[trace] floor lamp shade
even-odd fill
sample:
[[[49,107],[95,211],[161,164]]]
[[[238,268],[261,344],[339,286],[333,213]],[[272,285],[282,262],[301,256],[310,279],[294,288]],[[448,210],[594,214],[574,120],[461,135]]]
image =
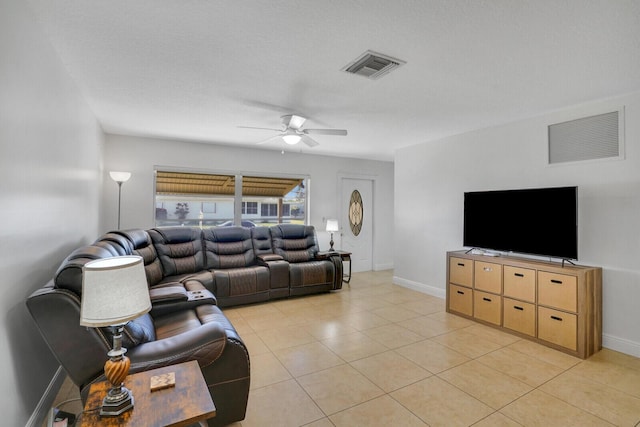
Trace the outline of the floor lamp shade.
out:
[[[96,260],[86,263],[83,269],[83,279],[80,324],[89,327],[102,327],[123,324],[140,316],[150,311],[151,307],[147,282],[142,258],[138,256],[122,256]]]
[[[111,179],[116,182],[119,183],[125,182],[129,180],[131,176],[131,172],[110,171],[112,172],[109,172]]]

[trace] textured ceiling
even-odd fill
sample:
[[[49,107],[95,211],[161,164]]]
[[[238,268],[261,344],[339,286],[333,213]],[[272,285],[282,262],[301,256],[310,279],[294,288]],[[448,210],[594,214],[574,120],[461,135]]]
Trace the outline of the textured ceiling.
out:
[[[385,160],[392,160],[397,148],[528,117],[577,104],[640,90],[640,1],[608,0],[421,0],[417,1],[361,0],[237,1],[197,0],[28,0],[49,39],[107,133],[135,135],[313,153]],[[276,142],[255,146],[274,132],[237,128],[243,126],[279,128],[281,114],[296,113],[309,117],[306,128],[348,128],[349,136],[313,136],[321,145],[310,149],[302,143],[292,148]],[[408,63],[377,81],[339,71],[368,48],[403,60]]]

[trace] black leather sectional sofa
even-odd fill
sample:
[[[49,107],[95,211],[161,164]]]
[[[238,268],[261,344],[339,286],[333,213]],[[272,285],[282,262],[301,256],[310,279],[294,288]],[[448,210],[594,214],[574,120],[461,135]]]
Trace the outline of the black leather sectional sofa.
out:
[[[79,388],[82,397],[85,402],[91,383],[105,379],[103,369],[112,341],[109,328],[86,328],[79,325],[83,265],[91,260],[122,255],[138,255],[143,258],[152,305],[152,311],[128,323],[123,338],[133,373],[197,359],[217,409],[217,416],[209,420],[209,426],[220,426],[244,419],[250,384],[250,364],[248,351],[240,336],[220,308],[235,305],[340,289],[342,285],[342,259],[338,256],[320,252],[313,226],[283,224],[270,227],[222,227],[202,230],[194,227],[176,227],[115,231],[105,234],[92,244],[75,250],[63,262],[53,279],[27,299],[27,306],[46,342],[71,379]]]

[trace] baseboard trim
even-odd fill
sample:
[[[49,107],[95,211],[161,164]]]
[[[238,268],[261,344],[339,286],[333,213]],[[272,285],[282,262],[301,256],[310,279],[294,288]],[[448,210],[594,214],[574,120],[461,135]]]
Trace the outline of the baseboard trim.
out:
[[[394,264],[392,263],[387,263],[385,264],[376,264],[374,267],[374,271],[379,271],[390,270],[394,268]]]
[[[57,395],[65,380],[66,374],[60,365],[57,370],[40,400],[34,411],[25,425],[25,427],[41,427],[43,423],[47,418]]]
[[[446,290],[436,287],[417,282],[412,281],[395,276],[393,276],[393,283],[401,286],[421,292],[429,295],[444,299],[446,298]]]
[[[616,351],[630,355],[636,357],[640,357],[640,343],[608,334],[603,334],[603,347]]]

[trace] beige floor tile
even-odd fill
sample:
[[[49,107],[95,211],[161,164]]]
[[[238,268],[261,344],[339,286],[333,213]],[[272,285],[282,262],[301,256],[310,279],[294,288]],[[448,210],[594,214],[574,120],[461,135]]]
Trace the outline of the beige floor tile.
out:
[[[316,421],[308,424],[305,424],[304,427],[334,427],[334,424],[328,419],[330,418],[323,418],[321,419]]]
[[[565,371],[563,369],[534,357],[516,351],[506,347],[487,354],[477,359],[476,360],[494,369],[519,380],[533,387],[537,387]]]
[[[273,352],[287,370],[295,377],[307,374],[325,369],[345,363],[343,360],[321,343],[317,342],[313,342],[304,345],[282,349]]]
[[[640,370],[630,368],[606,361],[586,359],[571,369],[571,372],[578,374],[604,385],[606,385],[636,397],[640,398]]]
[[[354,368],[348,365],[342,365],[325,370],[296,378],[299,383],[313,400],[322,410],[325,414],[330,415],[364,402],[384,394],[383,390],[379,388]]]
[[[507,417],[499,412],[495,412],[477,423],[473,424],[473,427],[517,427],[522,425]]]
[[[366,295],[366,294],[354,299],[352,299],[351,303],[354,307],[358,307],[362,310],[373,310],[386,307],[391,307],[394,305],[377,295]]]
[[[472,333],[480,337],[496,343],[502,346],[506,346],[514,343],[522,339],[521,338],[503,331],[484,325],[480,324],[476,324],[471,326],[464,329],[464,331]]]
[[[320,341],[340,357],[346,361],[352,361],[377,354],[389,350],[389,348],[361,332],[357,332],[349,334],[336,336]]]
[[[284,314],[278,311],[271,313],[259,313],[259,314],[243,316],[248,325],[253,331],[258,332],[269,330],[273,330],[286,327],[291,326],[291,320]]]
[[[475,358],[496,350],[502,347],[501,345],[474,334],[467,332],[464,330],[458,330],[432,338],[431,340],[446,346],[470,358]]]
[[[521,424],[527,426],[538,426],[542,427],[553,426],[579,427],[598,426],[611,426],[613,425],[561,400],[539,390],[533,390],[533,391],[513,402],[500,410],[501,413]]]
[[[570,370],[540,387],[540,390],[544,391],[594,415],[604,419],[615,425],[624,426],[634,426],[640,423],[640,399],[615,389],[591,380]]]
[[[296,427],[307,424],[325,417],[320,409],[304,391],[295,380],[289,380],[258,389],[252,390],[248,403],[246,418],[241,423],[242,427],[257,427],[274,426],[285,427],[289,426]]]
[[[556,350],[528,340],[523,339],[508,346],[511,349],[525,354],[556,366],[566,370],[581,362],[581,359],[569,355]]]
[[[450,329],[448,330],[453,330],[475,325],[476,323],[470,320],[445,312],[447,311],[442,311],[427,315],[430,318],[442,322]]]
[[[345,324],[339,319],[334,319],[324,320],[318,320],[308,323],[303,326],[303,329],[319,340],[325,339],[341,335],[344,335],[356,332],[358,331],[354,328]]]
[[[415,300],[399,304],[400,307],[407,309],[412,310],[422,315],[432,314],[441,312],[445,310],[445,304],[443,300],[435,301],[428,299],[424,299],[420,300]]]
[[[260,355],[251,357],[251,389],[256,389],[276,383],[284,381],[292,378],[290,374],[278,359],[271,353],[265,353]]]
[[[609,349],[603,348],[603,349],[589,358],[589,361],[607,363],[611,363],[633,369],[640,370],[640,358],[635,357]]]
[[[341,317],[341,321],[350,326],[360,331],[377,327],[392,323],[389,320],[375,314],[367,311],[357,313],[352,313],[348,315]]]
[[[427,427],[427,425],[416,416],[394,400],[387,396],[382,396],[338,413],[330,416],[332,423],[337,427],[352,427],[356,426],[379,427],[401,426],[406,427]]]
[[[398,325],[402,326],[426,338],[430,338],[451,332],[460,328],[453,328],[440,321],[434,319],[428,316],[422,316],[399,322]]]
[[[420,418],[431,427],[444,426],[469,426],[495,412],[491,408],[476,399],[437,377],[433,376],[392,393],[392,397]]]
[[[396,324],[392,324],[365,330],[362,332],[368,336],[390,348],[396,348],[424,340],[423,337],[403,327]]]
[[[396,305],[397,306],[392,306],[379,308],[371,311],[375,314],[392,322],[398,322],[409,319],[419,317],[420,314],[412,310],[401,307]]]
[[[467,362],[471,359],[454,350],[430,340],[426,340],[394,350],[398,353],[422,367],[433,373],[438,373]]]
[[[240,335],[247,348],[251,357],[270,352],[270,349],[266,345],[260,338],[256,333],[249,333]]]
[[[376,385],[388,393],[431,376],[433,374],[393,351],[389,351],[352,362],[351,365],[364,375]]]
[[[268,348],[274,351],[285,348],[294,347],[316,341],[315,337],[308,333],[303,327],[297,326],[291,326],[274,329],[270,329],[265,331],[258,331],[258,335]]]
[[[501,373],[474,360],[438,374],[439,377],[469,394],[491,407],[495,409],[499,409],[504,406],[522,396],[533,389],[532,387],[507,375]]]

